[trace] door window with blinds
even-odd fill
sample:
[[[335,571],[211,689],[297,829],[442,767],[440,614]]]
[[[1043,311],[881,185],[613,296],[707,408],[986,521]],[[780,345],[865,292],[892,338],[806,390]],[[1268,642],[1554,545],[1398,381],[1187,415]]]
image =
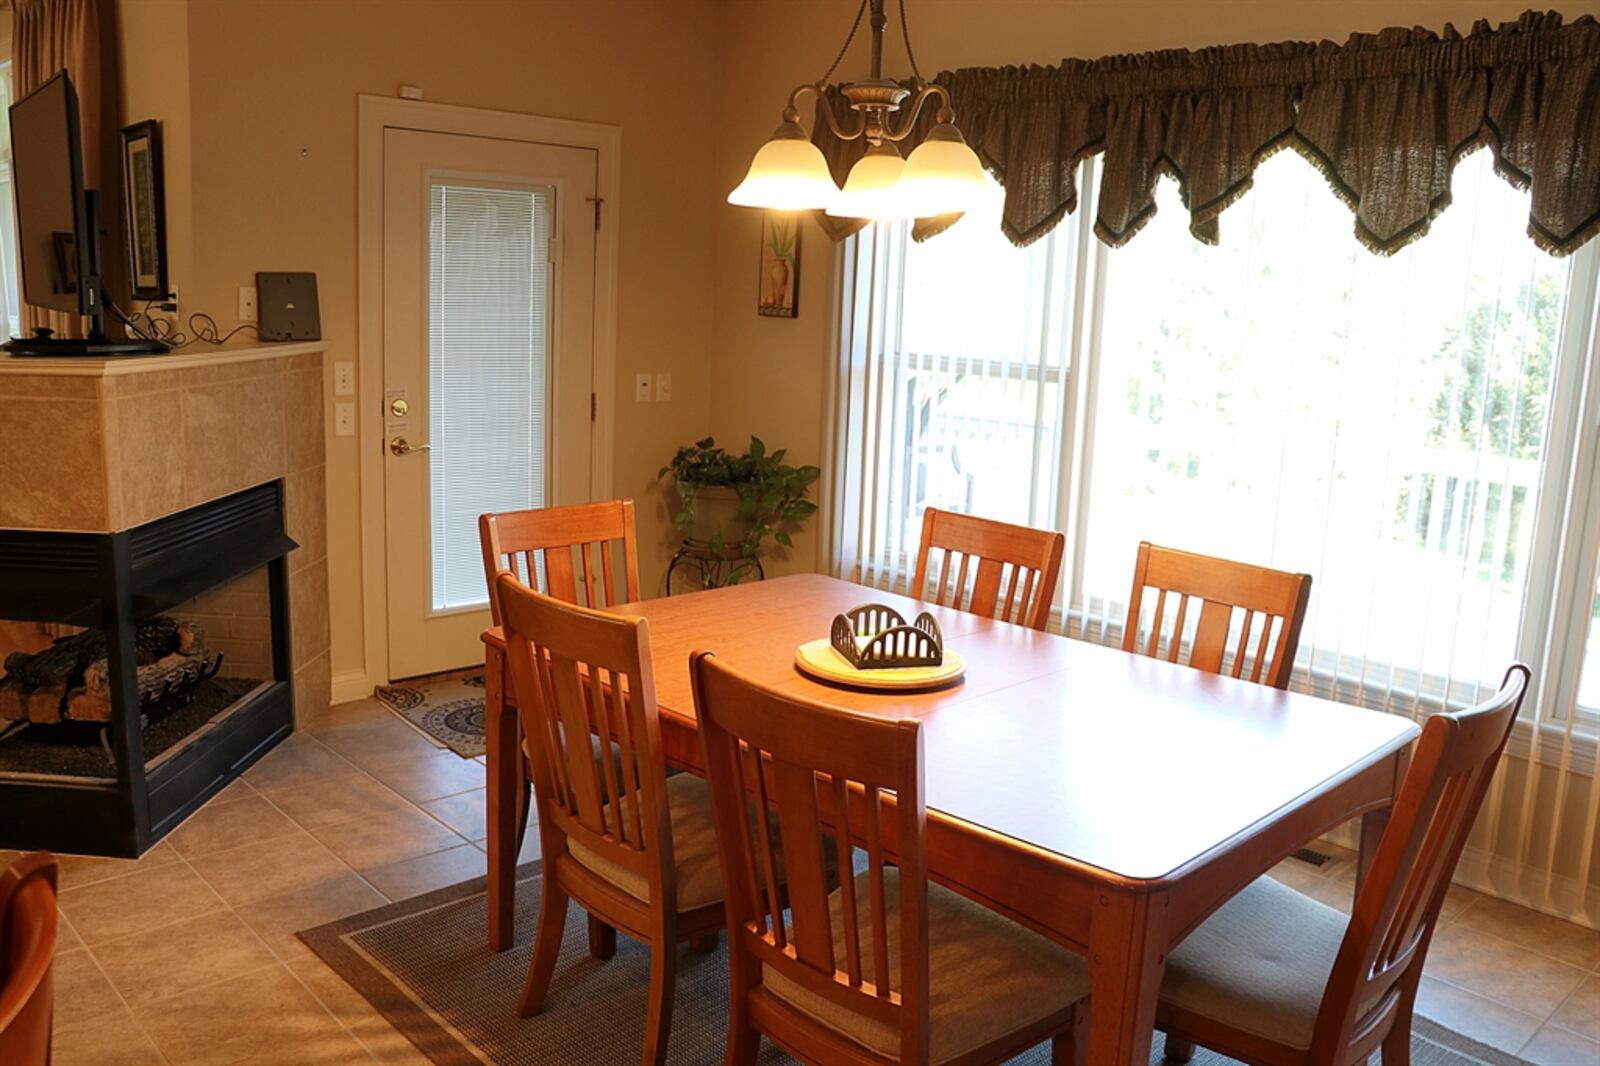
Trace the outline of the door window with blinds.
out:
[[[1323,695],[1414,715],[1475,701],[1516,657],[1539,663],[1548,646],[1563,545],[1573,546],[1584,495],[1599,491],[1573,462],[1574,440],[1594,432],[1596,413],[1579,411],[1592,389],[1593,245],[1567,260],[1546,256],[1527,237],[1528,198],[1493,174],[1487,152],[1467,157],[1456,169],[1452,202],[1426,238],[1387,258],[1370,254],[1351,236],[1351,215],[1305,161],[1286,151],[1258,168],[1254,189],[1222,217],[1222,245],[1208,248],[1192,238],[1175,184],[1164,181],[1157,216],[1124,249],[1108,250],[1079,227],[1091,203],[1028,248],[1016,249],[999,233],[998,203],[921,244],[900,224],[877,224],[848,247],[830,459],[833,569],[876,585],[903,588],[913,568],[922,511],[931,505],[1067,532],[1070,545],[1058,596],[1057,626],[1076,636],[1120,644],[1137,544],[1141,540],[1312,574],[1314,583],[1294,684]],[[1580,704],[1593,704],[1600,667],[1589,666]],[[1581,655],[1549,667],[1577,677]]]
[[[432,602],[434,612],[480,607],[487,602],[477,524],[479,514],[545,506],[548,478],[548,418],[550,319],[550,226],[552,191],[547,187],[516,187],[435,181],[430,186],[429,287],[429,394]]]

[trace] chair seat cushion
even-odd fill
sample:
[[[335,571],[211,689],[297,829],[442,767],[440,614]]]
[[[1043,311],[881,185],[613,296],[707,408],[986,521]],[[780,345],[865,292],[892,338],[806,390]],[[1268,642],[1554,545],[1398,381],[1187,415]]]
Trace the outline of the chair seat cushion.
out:
[[[1323,995],[1349,921],[1345,915],[1264,875],[1222,906],[1174,950],[1168,958],[1161,994],[1162,1002],[1293,1049],[1309,1049]]]
[[[935,1064],[951,1061],[1008,1034],[1040,1022],[1088,995],[1090,985],[1084,959],[1001,915],[940,886],[928,884],[930,1061]],[[771,994],[843,1036],[882,1056],[899,1057],[900,1031],[840,1007],[789,980],[770,966],[764,968],[763,984]],[[900,925],[898,917],[898,869],[884,869],[891,988],[900,989]],[[867,900],[871,899],[868,873],[855,877],[864,974],[871,979],[872,938]],[[845,959],[841,890],[834,890],[829,898],[836,957]]]
[[[684,912],[719,902],[725,897],[708,784],[705,780],[689,773],[666,778],[666,791],[670,812],[674,859],[677,867],[677,911]],[[649,883],[647,878],[569,839],[568,850],[574,860],[634,898],[644,902],[649,902]]]

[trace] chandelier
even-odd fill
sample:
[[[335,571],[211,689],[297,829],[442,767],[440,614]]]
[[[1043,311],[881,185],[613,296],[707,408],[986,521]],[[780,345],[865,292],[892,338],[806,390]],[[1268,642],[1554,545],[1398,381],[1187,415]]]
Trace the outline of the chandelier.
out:
[[[730,204],[781,210],[822,210],[833,216],[881,220],[926,217],[970,210],[984,197],[988,185],[981,164],[956,127],[948,90],[922,79],[912,52],[903,1],[899,0],[900,24],[913,76],[910,89],[882,75],[883,36],[886,25],[885,0],[863,0],[842,49],[820,81],[795,87],[773,137],[757,151],[744,179],[727,197]],[[835,184],[824,157],[799,124],[798,102],[812,94],[825,102],[817,111],[835,136],[844,141],[864,140],[866,152],[852,167],[842,190]],[[826,100],[828,81],[848,51],[869,8],[871,37],[871,77],[838,87],[856,117],[843,126]],[[906,159],[896,146],[911,134],[921,112],[936,96],[939,102],[935,125]]]

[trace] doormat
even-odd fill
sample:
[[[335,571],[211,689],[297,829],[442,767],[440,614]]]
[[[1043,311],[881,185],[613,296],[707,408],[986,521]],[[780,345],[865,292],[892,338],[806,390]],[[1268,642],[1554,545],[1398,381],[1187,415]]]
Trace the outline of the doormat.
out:
[[[474,758],[486,752],[485,729],[484,680],[482,668],[477,668],[411,679],[375,689],[374,697],[389,709],[465,758]]]

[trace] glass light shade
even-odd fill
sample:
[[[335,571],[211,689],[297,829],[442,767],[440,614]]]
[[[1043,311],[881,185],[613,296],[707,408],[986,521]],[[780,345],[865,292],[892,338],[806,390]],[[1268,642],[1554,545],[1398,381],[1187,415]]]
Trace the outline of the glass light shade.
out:
[[[966,145],[954,127],[947,124],[936,127],[925,141],[914,150],[906,162],[897,196],[904,201],[913,217],[924,218],[947,213],[975,210],[985,202],[989,193],[988,178],[975,152]]]
[[[902,174],[907,165],[893,145],[886,143],[871,148],[851,168],[843,189],[826,211],[829,216],[880,220],[889,220],[913,217],[900,195]]]
[[[730,204],[779,210],[815,210],[829,207],[840,193],[832,178],[825,159],[819,149],[805,137],[785,136],[781,128],[779,134],[762,146],[755,155],[744,179],[727,197]]]

